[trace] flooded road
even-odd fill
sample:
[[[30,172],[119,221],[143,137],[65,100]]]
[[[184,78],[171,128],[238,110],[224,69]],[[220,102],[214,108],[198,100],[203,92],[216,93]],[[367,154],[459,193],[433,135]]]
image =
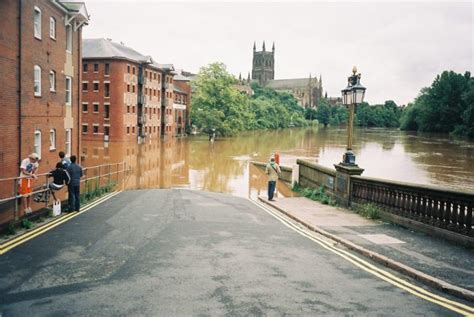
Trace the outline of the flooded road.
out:
[[[201,136],[163,140],[151,140],[141,145],[134,143],[121,143],[83,142],[84,166],[88,166],[125,161],[131,170],[125,185],[127,189],[181,187],[233,194],[239,196],[248,197],[265,191],[266,179],[258,169],[248,164],[249,161],[266,161],[275,151],[280,153],[282,165],[291,166],[300,158],[319,163],[331,168],[340,161],[345,150],[346,132],[344,128],[305,128],[274,131],[261,131],[247,132],[232,138],[218,139],[213,143],[209,142],[206,136]],[[443,136],[412,134],[395,130],[381,129],[357,129],[354,134],[354,150],[358,165],[365,169],[364,176],[441,186],[447,188],[474,191],[474,143],[450,138]]]

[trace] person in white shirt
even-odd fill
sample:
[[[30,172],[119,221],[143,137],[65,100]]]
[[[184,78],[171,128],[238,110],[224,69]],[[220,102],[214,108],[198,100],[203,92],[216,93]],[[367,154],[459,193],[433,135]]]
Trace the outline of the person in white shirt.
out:
[[[19,193],[22,197],[25,214],[29,214],[32,213],[31,205],[32,195],[31,197],[32,189],[32,181],[37,178],[36,173],[39,167],[39,162],[38,164],[39,157],[37,153],[32,153],[25,159],[21,162],[20,169]]]

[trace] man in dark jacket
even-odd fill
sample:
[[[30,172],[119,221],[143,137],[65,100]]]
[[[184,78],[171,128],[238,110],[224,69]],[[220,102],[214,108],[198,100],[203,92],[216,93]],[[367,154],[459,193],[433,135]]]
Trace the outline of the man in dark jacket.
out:
[[[69,212],[75,211],[79,212],[80,206],[80,179],[83,175],[82,167],[76,163],[77,158],[74,154],[70,157],[71,163],[67,168],[67,172],[68,172],[71,179],[68,186],[69,194],[69,201],[68,199],[69,207]]]
[[[50,183],[49,186],[50,189],[53,197],[56,202],[57,199],[55,195],[55,191],[57,191],[64,187],[65,183],[67,185],[70,181],[70,177],[68,173],[63,167],[63,163],[59,162],[58,162],[56,166],[56,169],[51,171],[49,174],[50,177],[53,177],[53,183]]]

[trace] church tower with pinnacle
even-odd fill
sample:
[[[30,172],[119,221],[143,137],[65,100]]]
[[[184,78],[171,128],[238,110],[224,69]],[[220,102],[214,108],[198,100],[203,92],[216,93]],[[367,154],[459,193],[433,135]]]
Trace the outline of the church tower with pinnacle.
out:
[[[273,42],[272,51],[266,51],[265,42],[263,42],[262,51],[256,51],[256,45],[254,41],[253,52],[252,75],[252,80],[257,80],[260,84],[264,85],[268,80],[274,80],[275,69],[274,58],[275,50],[275,46]]]

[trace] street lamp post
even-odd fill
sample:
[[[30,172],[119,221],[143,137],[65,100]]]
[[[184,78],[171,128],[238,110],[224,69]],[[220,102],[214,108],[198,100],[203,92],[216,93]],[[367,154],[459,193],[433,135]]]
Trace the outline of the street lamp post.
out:
[[[361,73],[357,74],[357,69],[354,65],[352,72],[354,74],[348,77],[348,83],[347,87],[342,90],[342,94],[343,104],[348,108],[349,112],[347,130],[348,135],[347,138],[347,147],[346,152],[343,156],[341,164],[349,166],[358,166],[355,162],[355,156],[352,150],[353,126],[355,107],[363,102],[366,88],[360,84]]]
[[[339,204],[343,206],[350,206],[351,202],[351,184],[352,176],[361,175],[364,170],[357,165],[355,161],[355,156],[352,150],[352,146],[353,126],[355,107],[363,102],[366,88],[360,84],[361,73],[357,74],[357,68],[354,66],[352,75],[348,77],[348,85],[342,91],[343,104],[348,107],[349,112],[347,128],[347,147],[342,162],[334,165],[336,169],[335,182],[334,190],[336,199]]]

